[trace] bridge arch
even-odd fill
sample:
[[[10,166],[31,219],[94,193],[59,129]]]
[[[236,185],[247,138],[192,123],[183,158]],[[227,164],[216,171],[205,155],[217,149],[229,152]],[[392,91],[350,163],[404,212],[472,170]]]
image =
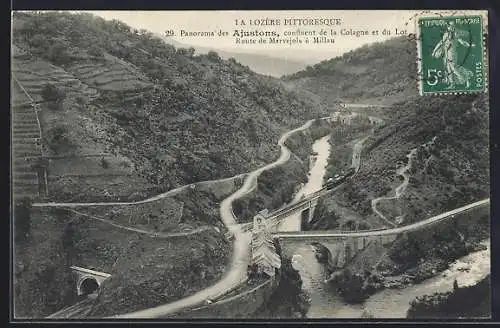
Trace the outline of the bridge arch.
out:
[[[81,277],[80,278],[77,283],[77,294],[80,295],[86,295],[90,294],[94,292],[99,288],[100,284],[97,279],[93,276],[89,275],[85,275]]]

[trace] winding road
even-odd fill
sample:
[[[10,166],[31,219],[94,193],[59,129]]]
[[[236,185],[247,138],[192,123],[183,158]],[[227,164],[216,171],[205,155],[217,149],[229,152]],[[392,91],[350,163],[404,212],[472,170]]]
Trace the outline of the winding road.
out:
[[[394,200],[398,199],[402,196],[406,189],[409,183],[410,177],[409,170],[411,169],[413,161],[418,151],[418,147],[413,149],[406,155],[407,159],[407,163],[405,166],[398,168],[396,172],[398,176],[403,176],[403,181],[399,186],[395,188],[395,196],[384,196],[376,198],[371,201],[371,205],[373,212],[377,214],[383,221],[394,227],[398,224],[388,219],[377,207],[380,201],[385,200]],[[436,137],[433,137],[433,139],[425,144],[425,146],[430,145],[435,143]],[[396,220],[401,217],[402,216],[396,217]]]
[[[109,318],[165,318],[185,309],[205,304],[208,299],[217,299],[245,282],[247,278],[246,272],[249,261],[250,253],[249,247],[251,235],[243,230],[241,225],[237,224],[232,208],[232,203],[255,189],[257,185],[257,178],[262,172],[283,164],[290,158],[291,152],[285,145],[285,141],[294,133],[309,128],[314,120],[310,120],[300,127],[284,133],[278,141],[281,151],[280,157],[275,161],[251,172],[220,180],[213,180],[190,184],[144,200],[133,202],[94,203],[34,203],[33,207],[68,207],[91,206],[129,205],[148,203],[174,195],[188,188],[196,185],[230,180],[245,176],[244,184],[235,192],[221,202],[220,209],[221,218],[229,231],[234,237],[234,245],[232,257],[228,272],[219,282],[192,295],[174,302],[155,307],[126,314],[113,316]],[[345,237],[357,237],[398,234],[404,232],[417,229],[479,206],[489,203],[489,198],[407,226],[390,229],[371,231],[365,231],[334,233],[326,232],[308,232],[310,236]],[[352,163],[358,170],[360,165],[360,155],[362,144],[368,138],[363,138],[354,148]],[[303,238],[308,236],[303,233],[286,232],[276,234],[277,236],[291,238],[296,237]],[[323,117],[327,119],[331,117]]]
[[[291,156],[291,152],[285,145],[286,140],[294,133],[305,130],[311,126],[314,120],[309,120],[305,124],[282,135],[278,142],[281,152],[280,157],[275,161],[251,172],[247,174],[242,187],[221,202],[220,209],[221,218],[231,234],[234,236],[234,244],[232,260],[228,272],[222,280],[215,284],[186,298],[171,303],[148,309],[121,315],[114,316],[114,318],[155,318],[166,317],[177,312],[190,307],[203,304],[209,299],[217,299],[229,291],[237,287],[247,279],[247,267],[249,263],[250,255],[250,244],[251,232],[243,230],[243,225],[237,223],[233,211],[232,205],[234,201],[253,191],[257,185],[257,180],[260,174],[265,171],[286,163]],[[356,170],[359,170],[361,153],[363,143],[368,137],[357,142],[354,148],[352,163]],[[320,118],[323,120],[330,119],[331,116]]]
[[[291,202],[288,206],[285,206],[275,211],[268,214],[267,219],[269,220],[268,225],[273,226],[280,223],[281,221],[285,219],[294,212],[304,208],[305,205],[314,200],[318,198],[326,196],[328,194],[333,192],[342,185],[345,183],[342,183],[336,187],[329,190],[325,187],[317,191],[310,194],[306,198],[296,201]],[[358,140],[353,147],[352,160],[351,167],[355,169],[355,174],[357,174],[360,168],[361,162],[361,153],[363,149],[363,143],[370,137],[368,136]],[[245,231],[250,231],[252,228],[253,222],[248,223],[240,224],[240,227]]]
[[[228,229],[234,235],[234,245],[232,259],[228,272],[222,280],[215,284],[190,296],[174,302],[156,307],[121,315],[114,316],[113,318],[157,318],[166,317],[189,307],[204,304],[207,299],[215,299],[226,293],[247,280],[247,266],[249,262],[250,254],[250,233],[242,230],[241,226],[237,224],[236,219],[233,214],[232,203],[255,189],[257,185],[257,178],[262,172],[283,164],[290,158],[291,153],[289,149],[285,146],[285,142],[292,134],[309,128],[314,120],[310,120],[303,125],[282,135],[278,142],[281,150],[280,156],[276,161],[255,170],[247,174],[242,187],[221,202],[220,209],[221,218]]]
[[[403,177],[403,181],[395,190],[395,196],[385,196],[376,198],[371,201],[371,205],[373,212],[377,214],[383,221],[394,227],[398,226],[396,223],[390,220],[382,213],[380,211],[377,207],[380,201],[385,200],[394,200],[399,199],[406,189],[408,185],[410,177],[408,172],[411,167],[413,158],[417,151],[417,148],[413,148],[407,156],[408,160],[408,164],[402,167],[397,170],[397,175]]]

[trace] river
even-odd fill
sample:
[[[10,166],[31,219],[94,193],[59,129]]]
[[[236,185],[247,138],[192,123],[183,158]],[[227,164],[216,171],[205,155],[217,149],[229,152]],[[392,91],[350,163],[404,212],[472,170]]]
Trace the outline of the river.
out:
[[[315,141],[312,147],[313,153],[317,154],[316,156],[312,156],[312,160],[313,164],[310,169],[308,180],[296,194],[289,206],[300,200],[304,196],[311,194],[321,189],[323,182],[323,178],[326,171],[326,167],[330,151],[329,135],[326,136]],[[278,227],[278,231],[299,231],[301,227],[301,212],[299,211],[281,221]]]
[[[353,305],[345,303],[335,290],[325,283],[327,276],[326,269],[316,260],[312,246],[304,244],[297,247],[292,259],[293,266],[300,273],[303,283],[303,289],[310,295],[310,308],[307,314],[307,318],[361,318],[367,314],[375,318],[406,318],[406,313],[410,306],[410,302],[418,296],[440,292],[452,291],[453,281],[457,280],[459,286],[473,285],[490,273],[490,249],[489,240],[482,242],[487,248],[486,250],[475,252],[461,258],[451,264],[449,269],[419,284],[412,285],[402,289],[386,289],[376,293],[362,304]],[[309,179],[295,195],[293,202],[299,200],[303,195],[307,195],[320,189],[322,184],[330,149],[327,136],[316,141],[313,145],[313,152],[318,154],[314,156],[313,163],[310,169]],[[300,231],[300,214],[295,214],[283,220],[279,227],[280,231]]]

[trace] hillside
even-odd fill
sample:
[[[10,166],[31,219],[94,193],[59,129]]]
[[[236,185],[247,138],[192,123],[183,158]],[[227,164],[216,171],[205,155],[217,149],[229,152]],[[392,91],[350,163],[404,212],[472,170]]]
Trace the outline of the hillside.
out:
[[[396,224],[409,223],[420,220],[434,213],[454,208],[488,196],[489,190],[489,122],[489,107],[487,95],[483,94],[474,95],[418,96],[417,90],[410,81],[415,71],[413,58],[410,54],[414,51],[414,43],[406,39],[397,38],[385,42],[359,48],[340,57],[316,65],[312,72],[300,72],[287,78],[292,80],[304,77],[317,81],[333,80],[339,73],[338,67],[342,66],[351,78],[357,75],[357,85],[347,88],[346,92],[337,94],[345,99],[345,95],[359,101],[371,99],[379,94],[373,92],[379,88],[386,88],[389,95],[388,99],[406,98],[384,109],[385,123],[374,129],[373,133],[366,142],[360,171],[351,184],[346,185],[336,196],[337,201],[355,210],[363,216],[377,216],[373,211],[372,200],[382,197],[375,206]],[[400,186],[401,195],[400,199],[389,199]],[[378,69],[360,70],[361,65]],[[357,97],[353,94],[358,88],[360,93]],[[387,66],[382,70],[378,65]],[[320,96],[322,90],[316,90]],[[330,165],[335,165],[330,158]],[[342,85],[344,80],[336,85]]]
[[[315,212],[316,229],[323,227],[336,228],[345,213],[356,213],[351,217],[364,220],[370,228],[387,227],[410,224],[488,197],[490,192],[489,175],[489,106],[487,94],[429,96],[419,97],[411,76],[415,73],[414,58],[410,55],[414,49],[414,43],[401,39],[393,39],[381,44],[364,47],[318,66],[313,70],[319,76],[305,72],[297,73],[291,80],[308,79],[310,86],[330,81],[333,92],[329,98],[322,96],[324,100],[345,99],[360,103],[369,103],[384,94],[378,91],[385,90],[385,102],[389,107],[382,109],[385,123],[373,129],[364,145],[360,170],[351,182],[341,187],[332,197],[321,200],[319,210]],[[489,232],[489,216],[476,215],[477,223],[470,232],[464,226],[459,229],[445,229],[449,235],[445,240],[443,234],[431,237],[420,231],[412,240],[413,244],[406,242],[405,236],[398,238],[396,243],[388,247],[389,258],[384,258],[380,265],[389,267],[388,271],[397,274],[410,270],[414,272],[440,270],[438,263],[447,263],[470,252]],[[333,86],[333,81],[340,76],[338,66],[343,66],[345,79]],[[357,84],[349,86],[343,83],[357,75]],[[342,167],[333,157],[328,162],[333,167]],[[323,95],[322,89],[317,88],[318,95]],[[346,86],[343,93],[337,86]],[[452,249],[456,252],[439,251]],[[367,70],[359,69],[364,64]],[[343,140],[346,144],[353,140]]]
[[[15,259],[14,276],[15,294],[15,318],[41,318],[76,302],[76,280],[70,269],[71,264],[112,274],[99,292],[99,297],[89,305],[96,308],[92,315],[107,314],[128,312],[151,304],[158,305],[195,292],[216,282],[226,270],[231,254],[231,245],[224,238],[225,228],[219,217],[219,202],[241,186],[241,181],[229,181],[197,185],[195,189],[187,188],[169,197],[145,204],[122,206],[80,207],[76,209],[34,208],[28,213],[21,208],[15,208]],[[135,298],[137,289],[142,291],[143,298]],[[147,270],[142,270],[141,265],[147,265]]]
[[[222,59],[227,59],[234,58],[235,60],[243,65],[248,66],[251,70],[260,74],[278,77],[294,73],[304,69],[308,63],[290,58],[282,58],[275,56],[271,56],[255,53],[250,53],[218,50],[214,48],[194,46],[195,52],[197,54],[207,54],[212,51],[216,51]],[[164,38],[165,42],[173,45],[176,47],[189,48],[190,46],[175,41],[170,38]]]
[[[345,53],[341,56],[330,59],[308,67],[304,70],[282,77],[284,81],[298,89],[304,89],[312,92],[322,97],[329,104],[335,104],[340,101],[356,103],[356,102],[389,104],[415,95],[417,90],[417,80],[416,47],[412,38],[396,38],[383,42],[366,45]]]
[[[190,49],[176,48],[147,32],[134,30],[119,21],[107,21],[87,14],[47,13],[39,14],[15,13],[13,29],[14,56],[13,72],[21,84],[35,100],[46,100],[40,112],[44,146],[48,155],[58,157],[49,163],[49,189],[59,191],[50,195],[59,200],[76,200],[83,196],[108,199],[140,198],[156,191],[155,185],[165,189],[192,182],[230,176],[247,171],[271,160],[270,154],[278,155],[276,141],[283,131],[321,113],[321,107],[315,100],[288,90],[277,80],[259,75],[234,60],[223,60],[214,52],[196,57]],[[79,162],[82,157],[89,158],[88,154],[104,154],[88,161],[84,166]],[[47,90],[47,82],[56,85]],[[58,162],[59,157],[65,157],[62,163]],[[82,190],[81,195],[75,189]]]
[[[189,183],[228,177],[252,170],[279,157],[278,138],[284,131],[303,124],[307,120],[324,114],[324,108],[315,100],[288,90],[279,80],[259,75],[234,60],[224,60],[215,53],[197,56],[189,49],[176,48],[144,31],[136,31],[118,21],[105,21],[89,14],[47,13],[14,13],[13,25],[12,70],[13,163],[16,236],[15,300],[17,317],[43,317],[75,301],[75,285],[69,267],[75,265],[111,272],[112,278],[103,285],[91,315],[106,315],[110,311],[123,312],[171,301],[193,293],[217,281],[226,270],[232,246],[224,239],[225,228],[219,218],[219,202],[231,193],[242,181],[227,181],[222,184],[202,183],[178,190],[166,198],[151,203],[126,206],[79,207],[77,212],[29,207],[32,201],[86,202],[139,200]],[[144,260],[149,274],[143,275],[140,259]],[[148,297],[136,298],[137,287]],[[170,244],[165,239],[174,244],[168,253],[161,251]],[[40,181],[46,181],[47,194],[40,185]],[[39,167],[47,169],[45,177],[40,171]]]

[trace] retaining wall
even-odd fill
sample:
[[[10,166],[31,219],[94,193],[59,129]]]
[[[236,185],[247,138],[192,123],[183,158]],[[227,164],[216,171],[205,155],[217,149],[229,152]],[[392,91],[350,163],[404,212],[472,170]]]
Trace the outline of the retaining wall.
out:
[[[270,279],[243,293],[223,299],[214,303],[197,308],[181,312],[170,318],[244,318],[255,312],[264,302],[268,300],[275,290],[279,283],[279,276],[274,280]]]

